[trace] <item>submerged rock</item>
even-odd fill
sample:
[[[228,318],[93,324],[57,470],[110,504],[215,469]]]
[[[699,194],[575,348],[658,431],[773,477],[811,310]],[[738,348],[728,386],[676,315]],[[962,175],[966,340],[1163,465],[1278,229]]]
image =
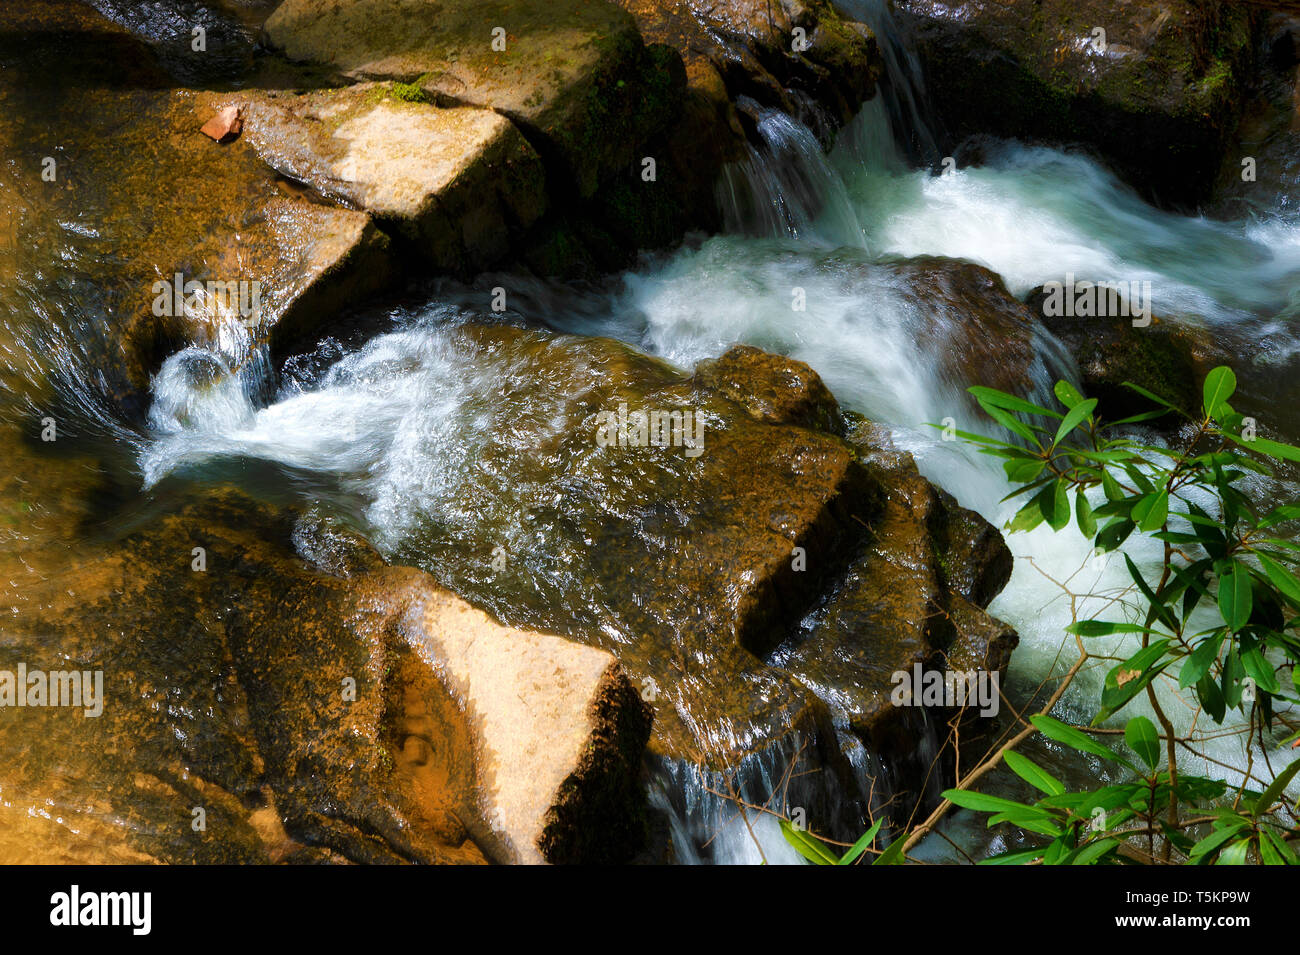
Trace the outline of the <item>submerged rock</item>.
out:
[[[900,25],[919,54],[930,96],[947,131],[949,152],[968,136],[985,133],[1057,144],[1080,143],[1095,149],[1144,194],[1167,206],[1193,206],[1207,197],[1238,120],[1252,73],[1255,14],[1248,6],[1216,0],[1139,0],[1119,5],[1101,0],[1008,0],[990,4],[894,0]]]

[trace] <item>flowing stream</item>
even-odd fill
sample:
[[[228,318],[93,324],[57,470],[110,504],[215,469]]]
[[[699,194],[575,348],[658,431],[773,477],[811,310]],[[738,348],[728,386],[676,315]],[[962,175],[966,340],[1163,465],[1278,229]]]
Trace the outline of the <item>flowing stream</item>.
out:
[[[781,113],[758,113],[761,144],[718,185],[728,227],[721,236],[698,237],[598,287],[575,288],[520,275],[484,277],[471,288],[440,284],[424,304],[385,313],[379,333],[327,340],[271,377],[261,364],[232,370],[228,358],[192,347],[169,358],[155,379],[145,434],[110,433],[117,446],[131,448],[145,488],[162,489],[171,480],[224,473],[225,463],[256,459],[279,464],[315,497],[355,521],[385,555],[434,568],[485,540],[524,535],[513,500],[483,493],[476,462],[484,446],[545,425],[554,410],[549,395],[524,393],[524,374],[507,359],[478,361],[461,347],[454,331],[465,321],[485,317],[488,289],[510,289],[509,321],[568,333],[615,337],[686,370],[742,341],[805,361],[820,373],[842,404],[888,427],[898,445],[914,455],[924,475],[999,526],[1015,508],[1000,501],[1008,489],[998,464],[940,436],[929,424],[952,416],[962,427],[979,428],[960,381],[927,348],[919,329],[965,320],[885,270],[862,269],[924,254],[962,258],[989,267],[1017,297],[1071,272],[1080,279],[1150,280],[1156,313],[1207,326],[1258,371],[1257,412],[1288,429],[1287,368],[1300,346],[1292,314],[1300,305],[1300,222],[1279,213],[1234,223],[1174,215],[1147,205],[1102,165],[1083,154],[1011,143],[991,145],[979,166],[957,168],[937,155],[915,64],[874,2],[856,12],[882,35],[890,72],[884,93],[866,106],[826,155],[809,128]],[[1099,595],[1074,609],[1085,617],[1129,585],[1120,555],[1096,556],[1075,529],[1008,535],[1017,562],[1011,581],[989,610],[1018,629],[1022,641],[1012,660],[1012,699],[1026,701],[1041,682],[1072,663],[1068,590]],[[728,809],[682,766],[664,765],[652,785],[652,801],[670,815],[680,858],[740,862],[795,860],[770,817],[753,816],[753,828],[721,825]],[[491,594],[489,583],[452,568],[441,577],[474,598],[556,605],[579,599],[558,560],[535,571],[531,594]],[[944,831],[974,857],[1007,847],[1005,837],[958,813]],[[1030,390],[1045,396],[1056,377],[1074,373],[1058,344],[1042,335]],[[1061,704],[1061,712],[1085,720],[1106,668],[1086,672]],[[1094,783],[1101,768],[1045,746],[1040,753],[1070,783]],[[745,770],[745,795],[760,801],[780,777],[782,753]],[[1228,766],[1244,766],[1247,754],[1239,738],[1207,742],[1209,755]],[[1151,542],[1131,541],[1125,549],[1143,567],[1158,562],[1159,551]],[[860,746],[847,754],[864,779],[880,770]],[[950,844],[932,838],[921,855],[954,859]],[[700,836],[716,825],[723,832],[704,854]],[[807,311],[791,311],[794,289],[806,295]]]

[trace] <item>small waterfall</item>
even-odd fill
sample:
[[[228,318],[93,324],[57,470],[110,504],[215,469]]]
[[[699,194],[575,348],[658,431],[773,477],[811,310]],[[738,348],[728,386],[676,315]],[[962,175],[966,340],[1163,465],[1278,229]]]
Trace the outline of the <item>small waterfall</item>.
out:
[[[748,144],[748,158],[725,169],[717,191],[727,233],[764,237],[802,239],[833,247],[845,245],[866,248],[866,237],[841,177],[832,169],[819,140],[805,125],[776,109],[763,109],[750,101],[747,106],[756,118],[756,129],[762,145]]]
[[[1000,468],[965,445],[941,441],[927,424],[952,415],[963,428],[979,428],[964,392],[971,371],[948,366],[944,332],[960,332],[972,317],[910,282],[899,258],[936,255],[973,261],[997,273],[1015,296],[1072,271],[1080,279],[1151,281],[1156,312],[1251,332],[1264,361],[1284,361],[1298,349],[1290,318],[1300,306],[1300,229],[1284,221],[1219,222],[1164,213],[1147,205],[1106,169],[1083,155],[1010,143],[989,146],[984,165],[932,174],[932,141],[919,70],[897,35],[883,0],[848,0],[848,10],[875,27],[888,65],[887,82],[826,156],[817,135],[793,118],[749,105],[759,140],[718,186],[728,231],[649,262],[605,288],[582,292],[521,277],[491,276],[490,283],[510,287],[517,320],[586,335],[612,335],[688,369],[742,341],[805,361],[821,374],[843,405],[889,427],[896,445],[914,455],[923,474],[1000,527],[1014,512]],[[458,489],[486,435],[509,434],[500,404],[536,389],[525,374],[503,386],[503,368],[477,367],[448,342],[448,317],[471,312],[472,290],[441,289],[415,321],[356,350],[326,342],[313,359],[320,367],[310,375],[291,375],[271,399],[254,384],[271,380],[258,369],[242,377],[229,360],[190,352],[171,358],[154,383],[153,435],[140,460],[148,483],[175,469],[220,457],[262,457],[298,471],[334,476],[351,496],[384,549],[456,563],[458,551],[430,555],[428,541],[411,536],[415,516],[432,507],[441,528],[461,531],[462,552],[484,516],[468,507]],[[655,764],[649,798],[667,819],[679,861],[759,861],[795,861],[772,815],[755,811],[740,819],[732,793],[757,806],[778,795],[848,833],[901,787],[899,771],[841,726],[832,740],[810,740],[823,772],[783,789],[799,749],[794,740],[770,747],[722,775],[673,761]],[[1022,634],[1013,665],[1033,685],[1059,671],[1071,603],[1053,580],[1070,580],[1076,592],[1119,593],[1131,583],[1121,555],[1096,555],[1077,531],[1044,528],[1006,538],[1017,559],[1010,584],[990,609]],[[1051,336],[1038,330],[1022,388],[1045,404],[1055,379],[1073,376],[1071,361]],[[926,765],[940,750],[939,727],[923,715],[913,760]],[[1124,550],[1144,570],[1160,563],[1158,542],[1132,539]],[[503,536],[519,523],[503,497],[489,516]],[[1228,741],[1209,749],[1223,763],[1245,762],[1239,743]],[[541,569],[531,583],[556,601],[569,583],[547,579]],[[1081,677],[1071,699],[1094,700],[1098,673]],[[1099,599],[1074,608],[1084,616],[1107,609]],[[791,309],[796,288],[810,304],[804,312]],[[943,782],[935,776],[925,797],[934,800]],[[1124,653],[1123,638],[1097,652]]]
[[[881,105],[885,108],[893,140],[902,155],[911,165],[932,168],[937,167],[942,156],[936,133],[938,122],[929,106],[921,65],[915,52],[906,43],[890,8],[890,0],[837,0],[837,6],[856,21],[864,23],[872,29],[885,66],[885,74],[881,80]]]
[[[861,833],[863,819],[889,812],[888,769],[850,733],[828,745],[844,747],[830,762],[817,758],[818,742],[795,732],[760,753],[753,754],[726,772],[708,771],[678,760],[654,759],[648,797],[651,808],[667,819],[674,862],[693,864],[799,864],[802,860],[781,832],[779,820],[784,818],[822,837],[850,843]],[[888,828],[882,827],[879,846],[891,836]]]

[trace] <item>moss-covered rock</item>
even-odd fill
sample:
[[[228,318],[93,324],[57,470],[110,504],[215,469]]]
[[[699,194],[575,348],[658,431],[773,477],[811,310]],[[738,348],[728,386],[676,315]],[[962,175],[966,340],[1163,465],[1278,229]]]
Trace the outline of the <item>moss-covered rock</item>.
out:
[[[1207,196],[1236,126],[1252,76],[1256,14],[1245,5],[1217,0],[1139,0],[1121,5],[1093,0],[1023,0],[960,6],[917,0],[895,0],[899,20],[920,55],[929,94],[949,135],[945,148],[952,151],[967,135],[985,133],[1063,144],[1081,143],[1095,149],[1146,195],[1165,205],[1192,206]]]
[[[828,0],[778,0],[774,3],[738,0],[710,4],[693,0],[617,0],[632,13],[646,38],[669,44],[682,53],[694,89],[713,97],[714,76],[720,77],[731,100],[744,94],[764,105],[797,114],[804,110],[798,94],[806,95],[838,123],[847,122],[873,93],[881,69],[874,38],[867,27],[846,18]]]
[[[7,625],[0,669],[76,669],[103,672],[102,714],[91,716],[63,708],[0,709],[5,805],[15,811],[14,844],[27,843],[18,856],[0,839],[0,856],[30,861],[305,862],[317,861],[462,863],[625,860],[641,847],[644,794],[636,782],[649,716],[610,655],[556,637],[504,628],[411,569],[387,567],[362,543],[226,489],[186,494],[188,502],[117,540],[83,545],[75,556],[48,539],[32,544],[50,578],[31,592]],[[60,819],[20,818],[23,806],[60,805]],[[324,560],[334,573],[306,564],[289,541]],[[17,462],[26,481],[42,460],[23,453]]]
[[[1199,382],[1210,367],[1198,356],[1200,336],[1181,324],[1156,317],[1148,327],[1135,327],[1129,317],[1068,317],[1045,314],[1045,292],[1040,288],[1030,294],[1028,305],[1041,315],[1044,325],[1062,342],[1077,364],[1084,393],[1099,400],[1098,413],[1111,420],[1118,420],[1159,407],[1126,385],[1130,381],[1186,411],[1193,412],[1201,405]]]

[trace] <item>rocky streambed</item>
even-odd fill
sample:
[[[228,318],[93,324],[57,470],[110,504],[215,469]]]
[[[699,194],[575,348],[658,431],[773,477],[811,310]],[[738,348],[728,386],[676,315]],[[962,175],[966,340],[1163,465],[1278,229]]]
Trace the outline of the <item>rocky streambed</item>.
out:
[[[971,710],[896,704],[898,673],[983,672],[1013,681],[1026,624],[1045,634],[999,529],[998,482],[939,436],[943,422],[985,428],[963,389],[981,383],[1033,396],[1066,376],[1115,404],[1126,376],[1174,395],[1243,336],[1265,341],[1272,368],[1249,395],[1266,416],[1286,402],[1291,337],[1278,315],[1300,269],[1283,248],[1249,293],[1232,298],[1226,281],[1168,274],[1157,298],[1159,334],[1072,329],[1043,315],[1041,287],[1051,274],[991,250],[918,238],[925,210],[944,208],[942,159],[997,175],[1004,135],[1091,147],[1138,191],[1086,160],[1116,219],[1146,238],[1121,247],[1115,222],[1098,224],[1090,248],[1139,273],[1175,248],[1229,247],[1246,262],[1263,245],[1229,225],[1199,227],[1155,207],[1247,201],[1228,174],[1249,128],[1270,130],[1259,168],[1274,196],[1290,197],[1284,98],[1296,59],[1286,16],[1236,4],[1129,3],[1104,57],[1070,45],[1092,11],[989,9],[964,20],[937,4],[656,0],[469,3],[52,0],[0,9],[0,308],[0,438],[4,445],[1,670],[103,672],[103,715],[50,706],[0,707],[0,860],[96,862],[724,862],[781,851],[765,828],[797,809],[820,834],[850,840],[882,813],[894,829],[932,805],[960,756],[940,738],[958,717],[969,741],[1000,724]]]

